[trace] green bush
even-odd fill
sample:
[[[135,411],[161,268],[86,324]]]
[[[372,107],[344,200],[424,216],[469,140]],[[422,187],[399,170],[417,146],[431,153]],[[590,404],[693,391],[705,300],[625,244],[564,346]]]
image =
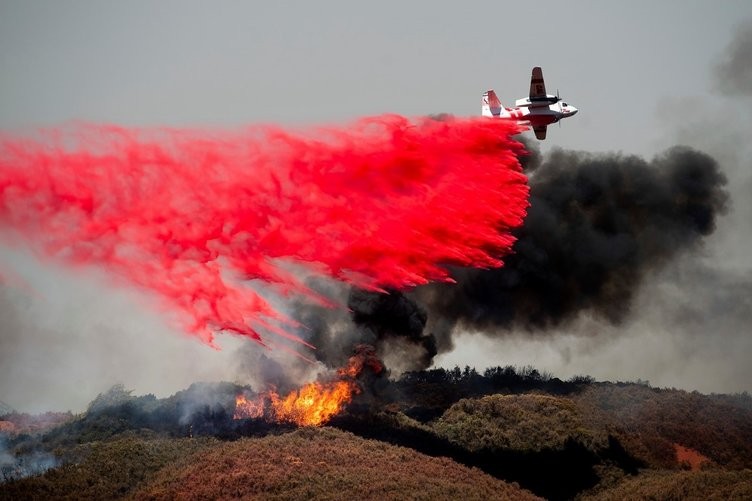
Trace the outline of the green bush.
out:
[[[567,441],[575,440],[593,449],[607,446],[608,436],[585,426],[578,407],[571,399],[544,395],[530,394],[526,395],[494,395],[476,399],[463,399],[448,409],[441,418],[434,423],[433,427],[438,434],[472,451],[484,449],[503,449],[521,451],[539,451],[545,449],[554,449],[563,447]]]

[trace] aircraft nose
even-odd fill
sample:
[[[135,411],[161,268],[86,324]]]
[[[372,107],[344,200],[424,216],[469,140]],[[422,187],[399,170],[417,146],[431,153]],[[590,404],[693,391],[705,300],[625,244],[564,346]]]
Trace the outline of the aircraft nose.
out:
[[[570,116],[575,115],[578,111],[578,109],[572,106],[569,107],[570,112],[569,114]]]

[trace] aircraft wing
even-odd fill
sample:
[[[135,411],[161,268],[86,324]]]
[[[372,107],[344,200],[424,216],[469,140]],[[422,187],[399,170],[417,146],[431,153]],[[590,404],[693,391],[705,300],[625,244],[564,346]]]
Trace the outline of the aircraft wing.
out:
[[[532,71],[529,95],[530,101],[535,101],[536,99],[547,98],[544,80],[541,67],[534,67]]]
[[[544,140],[546,137],[547,128],[546,124],[541,126],[534,126],[533,128],[536,138],[540,140]]]

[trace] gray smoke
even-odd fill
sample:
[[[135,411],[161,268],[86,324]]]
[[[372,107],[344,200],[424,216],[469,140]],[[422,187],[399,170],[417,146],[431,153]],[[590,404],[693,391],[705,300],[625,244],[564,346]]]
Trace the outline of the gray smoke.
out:
[[[456,284],[431,284],[406,294],[395,292],[381,294],[352,290],[347,298],[348,312],[299,304],[295,317],[311,329],[309,339],[317,348],[316,357],[331,367],[344,363],[355,343],[373,344],[387,363],[399,361],[401,370],[430,367],[435,354],[452,349],[452,334],[460,326],[492,335],[504,334],[513,329],[544,333],[587,313],[616,325],[628,315],[634,297],[648,273],[659,270],[678,255],[697,247],[714,229],[717,216],[726,210],[725,178],[713,157],[687,147],[674,147],[649,162],[639,157],[616,154],[597,155],[556,149],[544,159],[535,148],[522,162],[530,175],[531,205],[524,225],[516,232],[519,239],[504,267],[490,270],[453,269]],[[337,291],[341,299],[346,291]]]
[[[232,366],[234,347],[247,343],[242,339],[226,335],[219,338],[223,350],[212,350],[195,339],[169,326],[159,315],[135,301],[136,294],[128,290],[118,290],[108,287],[94,276],[55,267],[52,263],[36,261],[31,253],[24,255],[12,249],[0,247],[0,259],[11,270],[23,270],[29,283],[26,288],[0,283],[0,398],[20,412],[37,413],[47,411],[84,410],[94,396],[121,381],[138,394],[154,393],[165,397],[199,380],[233,380],[236,374]]]
[[[56,467],[61,463],[56,457],[43,451],[17,451],[10,447],[4,435],[0,432],[0,483],[43,473],[49,469]]]
[[[635,355],[624,368],[628,378],[654,376],[664,383],[716,392],[720,389],[748,389],[749,371],[743,359],[752,343],[748,335],[752,281],[746,247],[752,218],[749,149],[744,132],[749,130],[747,101],[707,102],[675,96],[661,104],[660,116],[673,117],[665,126],[671,144],[688,144],[694,147],[673,147],[652,160],[624,154],[595,154],[557,149],[545,155],[528,143],[529,154],[521,159],[531,185],[531,206],[513,254],[502,268],[493,270],[453,269],[457,284],[433,284],[405,294],[365,295],[366,301],[349,302],[351,312],[299,307],[299,318],[313,327],[311,334],[321,360],[341,360],[356,342],[377,341],[382,357],[399,361],[403,370],[430,366],[433,355],[450,351],[456,336],[478,331],[492,338],[504,335],[507,348],[532,335],[556,350],[568,353],[562,363],[576,356],[580,369],[613,377],[618,371],[604,369],[604,364],[624,365],[624,353]],[[752,21],[740,28],[713,70],[723,96],[752,96]],[[380,303],[401,305],[395,312],[420,312],[412,330],[393,328],[408,323],[360,311],[391,315],[391,308],[378,308]],[[526,350],[525,364],[535,354]],[[347,299],[344,287],[337,294]]]
[[[315,348],[314,356],[327,367],[331,368],[343,366],[353,353],[353,347],[364,344],[374,346],[377,354],[393,372],[398,373],[407,370],[427,368],[436,353],[435,338],[424,333],[427,317],[426,311],[418,304],[401,292],[393,291],[386,293],[370,292],[330,283],[326,287],[318,286],[319,291],[338,301],[341,307],[332,309],[300,302],[293,311],[296,319],[306,326],[306,331],[302,333]]]
[[[752,21],[748,21],[737,30],[734,38],[723,55],[721,60],[715,69],[715,76],[719,90],[725,93],[736,95],[752,96]]]
[[[649,162],[638,157],[615,154],[596,155],[555,149],[530,176],[531,205],[523,226],[517,233],[519,240],[504,267],[492,270],[461,269],[452,274],[458,283],[452,286],[433,285],[416,290],[415,297],[428,308],[430,317],[438,319],[435,329],[442,350],[451,347],[450,333],[457,324],[490,333],[518,329],[540,331],[559,326],[585,312],[613,323],[620,323],[629,312],[633,297],[648,272],[656,270],[680,253],[695,247],[714,230],[716,217],[726,209],[725,179],[714,159],[703,153],[684,147],[675,147]]]

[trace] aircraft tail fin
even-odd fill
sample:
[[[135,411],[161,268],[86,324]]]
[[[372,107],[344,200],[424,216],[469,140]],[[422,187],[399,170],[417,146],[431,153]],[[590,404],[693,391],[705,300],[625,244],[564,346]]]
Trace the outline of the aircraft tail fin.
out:
[[[501,113],[506,111],[501,103],[494,90],[492,88],[483,94],[482,101],[482,116],[493,117],[499,117],[504,115]]]
[[[481,109],[481,114],[485,117],[498,117],[503,107],[498,97],[494,91],[491,89],[483,93],[483,98],[481,101],[482,104]]]

